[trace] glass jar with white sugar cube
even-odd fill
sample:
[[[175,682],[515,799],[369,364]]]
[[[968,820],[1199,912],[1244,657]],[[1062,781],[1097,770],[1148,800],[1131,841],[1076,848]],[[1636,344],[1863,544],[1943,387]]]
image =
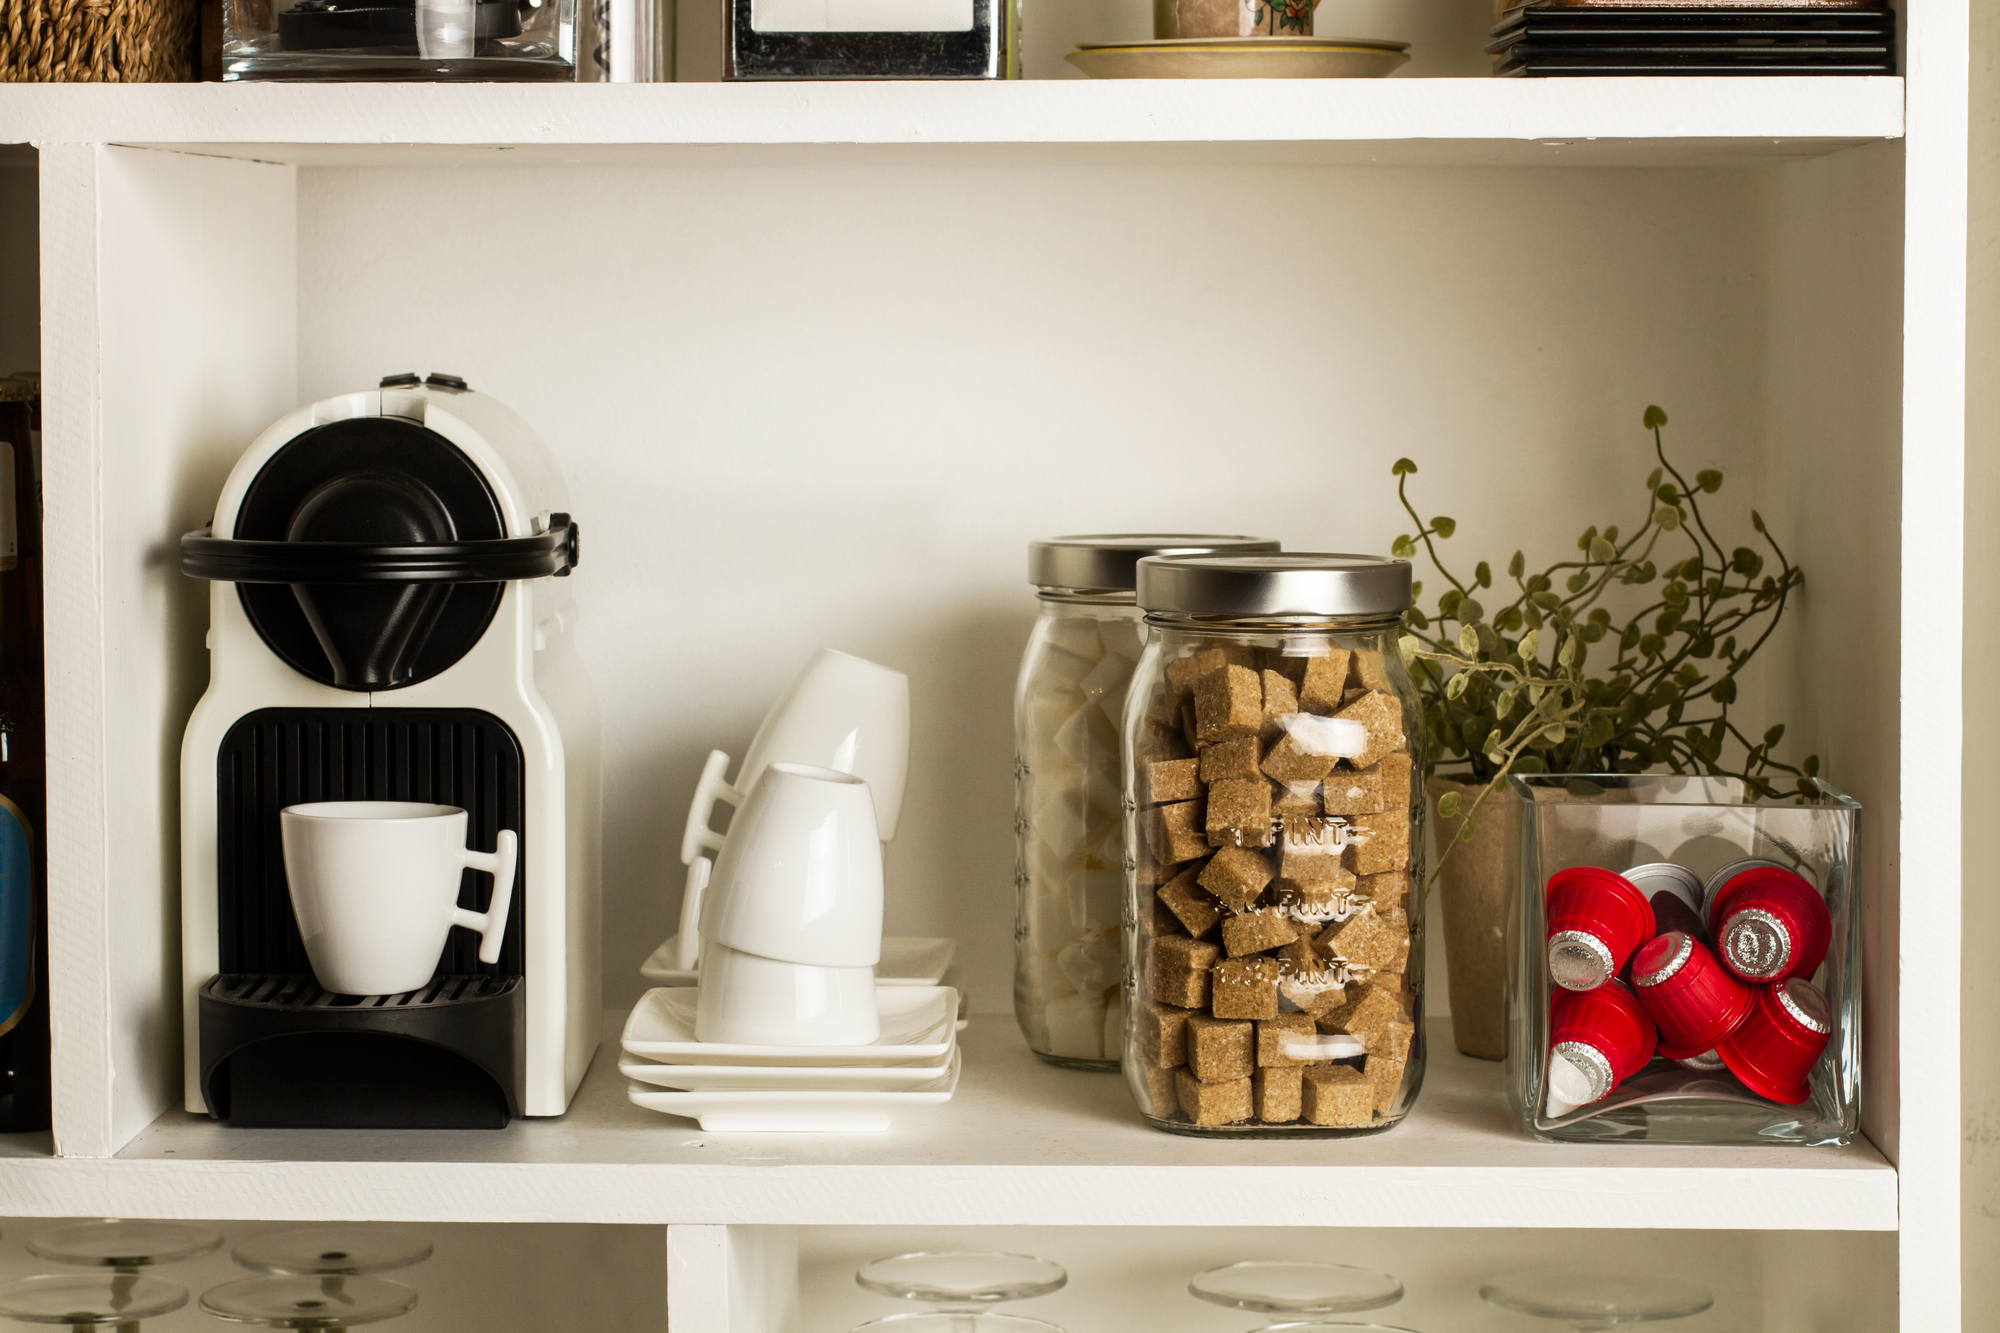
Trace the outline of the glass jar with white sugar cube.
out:
[[[1041,606],[1021,665],[1016,694],[1016,1014],[1024,1036],[1035,1053],[1058,1065],[1105,1071],[1118,1068],[1123,1029],[1120,932],[1124,882],[1119,725],[1128,684],[1145,642],[1145,627],[1134,597],[1137,560],[1152,554],[1279,550],[1277,541],[1242,536],[1139,534],[1059,537],[1030,543],[1029,573]]]
[[[1422,705],[1396,645],[1412,588],[1409,562],[1371,556],[1285,553],[1154,557],[1138,563],[1137,598],[1150,632],[1123,711],[1126,884],[1123,1067],[1138,1108],[1156,1128],[1203,1136],[1332,1137],[1379,1131],[1400,1122],[1415,1099],[1424,1071],[1422,910],[1425,802],[1412,777],[1423,768]]]

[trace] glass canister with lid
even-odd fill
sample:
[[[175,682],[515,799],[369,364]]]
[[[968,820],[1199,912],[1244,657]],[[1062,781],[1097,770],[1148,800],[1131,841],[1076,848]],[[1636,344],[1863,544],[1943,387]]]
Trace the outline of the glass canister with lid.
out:
[[[1255,537],[1187,534],[1110,534],[1051,538],[1030,543],[1028,572],[1041,604],[1018,676],[1016,696],[1016,1015],[1025,1038],[1039,1056],[1066,1067],[1117,1069],[1122,1036],[1120,929],[1124,887],[1119,730],[1126,689],[1145,642],[1145,625],[1135,601],[1135,568],[1140,557],[1167,552],[1277,551],[1279,542]]]
[[[1197,1135],[1330,1137],[1381,1130],[1400,1121],[1414,1100],[1424,1072],[1422,909],[1424,826],[1422,706],[1398,650],[1401,614],[1411,603],[1411,565],[1369,555],[1283,554],[1154,558],[1139,562],[1137,596],[1151,634],[1126,699],[1124,780],[1126,892],[1124,1073],[1141,1111],[1156,1128]]]

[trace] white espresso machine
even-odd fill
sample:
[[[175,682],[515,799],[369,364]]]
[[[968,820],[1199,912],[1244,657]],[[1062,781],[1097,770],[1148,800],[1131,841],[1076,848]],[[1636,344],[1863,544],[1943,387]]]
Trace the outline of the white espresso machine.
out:
[[[210,582],[210,683],[186,727],[181,764],[186,1107],[253,1126],[498,1128],[513,1117],[561,1115],[591,1062],[600,1026],[600,731],[594,690],[573,648],[578,531],[554,457],[520,416],[451,375],[390,375],[377,387],[304,406],[270,426],[240,457],[218,499],[210,528],[183,538],[184,572]],[[287,805],[330,800],[413,800],[466,808],[471,847],[491,851],[502,828],[520,839],[513,905],[497,964],[480,962],[476,937],[454,930],[429,986],[399,995],[337,996],[316,983],[291,909],[278,814]],[[489,878],[465,872],[459,906],[483,911]]]

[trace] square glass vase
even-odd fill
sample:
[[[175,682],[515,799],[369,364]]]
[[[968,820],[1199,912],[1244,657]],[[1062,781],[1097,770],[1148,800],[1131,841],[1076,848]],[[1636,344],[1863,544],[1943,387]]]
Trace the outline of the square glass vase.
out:
[[[1681,1144],[1846,1144],[1857,1130],[1860,1080],[1860,987],[1862,948],[1858,869],[1859,804],[1823,782],[1814,781],[1814,795],[1752,799],[1738,779],[1694,776],[1548,774],[1509,778],[1521,809],[1521,890],[1508,925],[1508,1093],[1527,1133],[1546,1142],[1624,1141]],[[1544,893],[1551,876],[1567,868],[1587,865],[1617,872],[1665,862],[1684,867],[1704,884],[1703,915],[1731,864],[1751,859],[1777,863],[1797,873],[1822,897],[1833,931],[1824,959],[1809,979],[1826,998],[1831,1032],[1809,1077],[1810,1095],[1802,1105],[1785,1105],[1758,1096],[1724,1068],[1706,1072],[1657,1056],[1600,1100],[1551,1116],[1545,1085],[1551,1047],[1551,981]]]

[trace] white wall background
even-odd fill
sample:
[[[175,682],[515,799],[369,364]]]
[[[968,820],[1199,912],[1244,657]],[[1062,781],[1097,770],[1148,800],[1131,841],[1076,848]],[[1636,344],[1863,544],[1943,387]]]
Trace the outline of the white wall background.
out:
[[[1025,541],[1045,533],[1153,528],[1268,532],[1295,549],[1383,550],[1403,527],[1388,465],[1414,456],[1424,511],[1458,516],[1461,561],[1560,558],[1586,523],[1637,520],[1650,458],[1638,416],[1649,402],[1667,407],[1677,459],[1731,474],[1712,511],[1734,531],[1759,493],[1767,416],[1768,190],[1747,170],[1448,170],[1158,164],[1142,155],[822,149],[773,174],[756,151],[693,150],[665,165],[536,169],[308,169],[300,172],[299,395],[316,399],[406,369],[457,371],[525,413],[565,460],[586,538],[581,643],[602,694],[606,735],[606,1002],[628,1004],[641,987],[635,966],[671,928],[682,871],[672,850],[702,757],[713,746],[740,754],[764,709],[815,645],[830,644],[911,672],[916,742],[902,831],[891,850],[889,930],[960,938],[976,1008],[1007,1008],[1011,944],[1011,684],[1034,605],[1023,577]]]

